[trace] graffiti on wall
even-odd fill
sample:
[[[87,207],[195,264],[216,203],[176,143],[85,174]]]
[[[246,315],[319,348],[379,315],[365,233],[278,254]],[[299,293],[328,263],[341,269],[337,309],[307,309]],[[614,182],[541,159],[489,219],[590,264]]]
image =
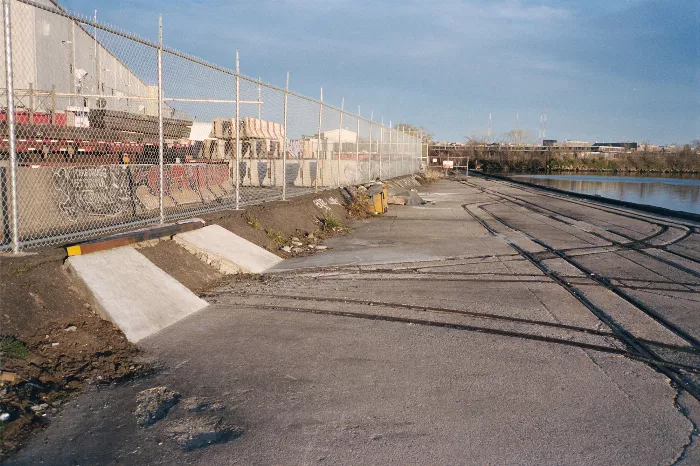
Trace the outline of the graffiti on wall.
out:
[[[232,196],[234,188],[231,182],[229,165],[170,165],[164,167],[163,177],[164,181],[163,190],[165,207],[169,207],[197,203],[213,202]],[[160,192],[160,173],[158,165],[148,167],[138,167],[135,171],[133,177],[134,194],[141,207],[146,210],[158,209]]]
[[[53,174],[53,184],[58,193],[58,208],[69,220],[76,220],[85,216],[112,217],[122,214],[131,208],[132,202],[128,168],[121,166],[101,166],[97,167],[60,167]]]
[[[286,142],[286,150],[289,158],[303,158],[303,154],[302,141],[300,140],[289,140],[289,138]]]
[[[63,218],[73,222],[88,221],[102,217],[151,216],[160,207],[160,170],[158,165],[135,165],[69,166],[50,169],[53,187],[57,193],[55,205]],[[168,164],[163,167],[163,204],[166,209],[209,204],[229,205],[235,203],[236,168],[227,164]],[[280,186],[279,167],[277,173],[273,173],[274,166],[268,162],[243,161],[239,164],[241,188]],[[306,166],[298,161],[289,161],[285,164],[286,182],[288,186],[296,185],[308,170],[307,178],[315,178],[316,162],[310,165],[311,169],[302,171]]]
[[[96,217],[115,217],[146,212],[159,208],[160,190],[160,171],[157,165],[116,165],[112,166],[79,167],[74,166],[55,169],[52,176],[53,185],[57,192],[57,208],[70,221],[78,221]],[[164,167],[163,175],[164,183],[164,203],[166,207],[172,207],[196,203],[218,202],[231,197],[234,190],[228,165],[170,165]]]

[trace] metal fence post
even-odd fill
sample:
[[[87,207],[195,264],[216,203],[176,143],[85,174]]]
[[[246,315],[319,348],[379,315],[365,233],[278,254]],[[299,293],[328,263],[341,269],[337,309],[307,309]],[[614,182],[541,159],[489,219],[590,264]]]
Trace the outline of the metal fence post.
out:
[[[164,145],[163,122],[163,96],[162,73],[162,51],[163,47],[162,34],[162,14],[159,17],[159,42],[157,58],[158,76],[158,116],[159,138],[159,196],[159,202],[160,222],[162,225],[165,221],[164,202]]]
[[[323,89],[321,86],[320,91],[319,118],[318,121],[317,146],[316,157],[316,170],[315,181],[314,192],[318,192],[319,173],[319,169],[321,146],[321,135],[322,125],[323,103]]]
[[[419,163],[418,166],[420,169],[420,164],[422,161],[422,146],[423,136],[423,132],[422,127],[419,134],[419,138],[418,142],[420,149]]]
[[[373,111],[372,111],[370,116],[369,129],[369,148],[368,169],[368,173],[369,181],[373,180],[371,168],[372,166],[372,146],[373,116]]]
[[[415,168],[416,148],[416,138],[415,134],[410,134],[409,142],[410,150],[410,158],[409,160],[410,170],[412,174]]]
[[[101,90],[100,83],[101,73],[100,69],[99,56],[97,34],[97,26],[94,26],[93,30],[94,48],[95,72],[96,80],[95,95],[101,95],[100,88]],[[96,25],[97,21],[97,11],[95,8],[94,13],[93,21]],[[162,44],[159,44],[159,49],[161,48]],[[159,26],[161,22],[159,19]]]
[[[29,86],[29,109],[28,107],[29,124],[34,124],[35,95],[34,85],[30,81]]]
[[[383,141],[384,125],[383,116],[381,120],[380,133],[380,138],[378,150],[379,154],[379,178],[382,179],[382,161]]]
[[[235,79],[236,83],[236,109],[235,126],[236,124],[235,140],[236,178],[236,184],[235,191],[236,195],[235,202],[235,208],[237,211],[240,207],[240,135],[239,137],[240,129],[240,71],[239,52],[236,50],[236,75]]]
[[[283,153],[283,171],[282,180],[283,184],[282,191],[282,200],[286,200],[286,170],[287,148],[287,125],[288,103],[289,79],[289,72],[287,72],[286,78],[286,82],[284,102],[284,130]]]
[[[357,127],[356,142],[356,177],[355,182],[358,183],[360,182],[360,165],[359,154],[360,132],[360,106],[358,105]]]
[[[14,254],[19,252],[18,204],[17,193],[17,164],[15,122],[14,90],[13,79],[12,48],[11,31],[10,0],[3,0],[4,20],[4,26],[3,31],[5,47],[5,57],[4,57],[7,88],[7,108],[9,153],[10,159],[11,221],[11,234],[12,250]]]
[[[405,138],[406,134],[404,128],[402,128],[401,131],[401,146],[400,144],[401,152],[401,174],[404,175],[406,174],[405,163],[406,155]]]
[[[340,186],[341,163],[342,143],[343,120],[344,108],[344,96],[341,101],[341,105],[340,122],[338,140],[339,145],[337,165],[337,185]]]
[[[51,124],[54,125],[56,124],[56,85],[52,83],[51,98]]]
[[[390,119],[389,124],[389,147],[388,145],[389,151],[389,178],[393,178],[395,176],[394,173],[392,159],[393,161],[392,135],[392,123]]]

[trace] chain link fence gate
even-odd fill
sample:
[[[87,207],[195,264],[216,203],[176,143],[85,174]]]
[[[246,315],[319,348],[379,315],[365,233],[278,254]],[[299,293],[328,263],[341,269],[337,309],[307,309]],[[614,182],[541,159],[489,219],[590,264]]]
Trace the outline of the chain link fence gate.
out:
[[[162,45],[162,23],[157,44],[88,18],[64,11],[52,0],[3,0],[4,57],[0,90],[0,249],[12,251],[79,241],[109,233],[185,218],[216,210],[240,208],[265,201],[284,199],[324,189],[396,177],[416,172],[420,167],[421,148],[420,135],[403,133],[358,113],[324,103],[322,89],[318,100],[289,91],[289,75],[284,89],[241,74],[236,56],[236,70],[225,69]]]

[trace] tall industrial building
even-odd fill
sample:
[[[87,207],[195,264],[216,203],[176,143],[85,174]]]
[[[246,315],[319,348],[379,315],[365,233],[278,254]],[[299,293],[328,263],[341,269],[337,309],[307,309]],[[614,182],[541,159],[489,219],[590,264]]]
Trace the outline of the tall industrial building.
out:
[[[124,111],[145,115],[157,115],[157,83],[156,50],[146,46],[135,49],[133,44],[115,35],[80,24],[70,19],[15,0],[11,0],[13,55],[13,71],[17,111],[33,106],[33,112],[63,112],[69,108],[99,108]],[[52,8],[62,10],[59,4],[52,0],[37,0],[37,3]],[[0,60],[1,73],[4,86],[5,68],[4,62]],[[166,108],[166,116],[176,116],[170,108]]]

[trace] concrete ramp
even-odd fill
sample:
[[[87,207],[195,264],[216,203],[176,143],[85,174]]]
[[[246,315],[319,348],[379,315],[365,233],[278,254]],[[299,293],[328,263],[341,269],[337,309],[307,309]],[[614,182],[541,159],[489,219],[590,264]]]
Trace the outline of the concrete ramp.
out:
[[[238,236],[226,229],[218,225],[210,225],[201,229],[175,235],[173,239],[186,249],[222,272],[227,274],[246,273],[262,273],[280,263],[283,259],[256,245]]]
[[[131,247],[122,247],[92,254],[70,257],[67,261],[68,269],[84,287],[96,311],[119,327],[131,342],[136,342],[207,306],[207,302],[199,298],[176,280],[156,266],[136,250]]]

